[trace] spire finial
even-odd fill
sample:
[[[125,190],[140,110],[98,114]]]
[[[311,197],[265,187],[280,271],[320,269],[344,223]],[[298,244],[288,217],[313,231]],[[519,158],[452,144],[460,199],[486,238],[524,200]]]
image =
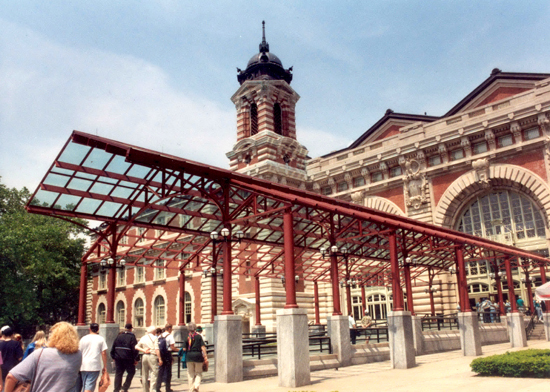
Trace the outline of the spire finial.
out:
[[[259,46],[259,51],[263,53],[269,52],[269,45],[266,41],[265,34],[265,21],[262,21],[262,41],[260,45]]]

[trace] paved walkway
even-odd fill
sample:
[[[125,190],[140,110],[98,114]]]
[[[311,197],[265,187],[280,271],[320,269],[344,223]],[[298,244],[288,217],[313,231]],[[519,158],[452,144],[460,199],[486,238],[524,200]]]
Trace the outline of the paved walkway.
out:
[[[231,392],[253,391],[258,392],[269,391],[282,392],[306,391],[311,392],[359,392],[370,391],[383,392],[387,391],[398,392],[454,391],[513,392],[527,391],[532,392],[541,391],[548,392],[550,383],[548,379],[537,379],[489,377],[480,377],[471,371],[469,365],[475,357],[463,357],[460,351],[447,352],[420,356],[416,358],[417,366],[407,370],[391,369],[389,361],[379,362],[342,368],[311,372],[311,385],[298,388],[278,388],[278,377],[271,377],[228,384],[214,383],[212,369],[208,372],[200,389],[201,392],[212,392],[216,391]],[[510,343],[483,346],[483,356],[498,354],[519,349],[510,349]],[[182,372],[182,379],[175,378],[172,386],[174,391],[188,391],[186,373]],[[550,342],[542,341],[528,341],[528,348],[550,349]],[[139,377],[135,377],[130,392],[142,391]],[[113,390],[111,385],[108,391]]]

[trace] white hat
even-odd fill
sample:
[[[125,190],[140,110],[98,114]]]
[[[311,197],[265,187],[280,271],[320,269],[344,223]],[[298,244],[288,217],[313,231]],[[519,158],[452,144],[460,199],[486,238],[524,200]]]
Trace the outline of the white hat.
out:
[[[3,326],[0,330],[0,332],[2,332],[7,329],[10,328],[9,325],[7,325]]]

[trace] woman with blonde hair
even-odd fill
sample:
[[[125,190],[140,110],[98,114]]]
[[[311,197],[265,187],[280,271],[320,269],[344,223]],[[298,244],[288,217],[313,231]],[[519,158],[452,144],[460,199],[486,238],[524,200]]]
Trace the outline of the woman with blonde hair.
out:
[[[68,391],[73,389],[76,383],[78,374],[82,360],[82,356],[79,350],[79,339],[75,328],[67,322],[59,322],[52,327],[47,347],[35,351],[29,355],[27,359],[16,366],[10,371],[6,378],[4,388],[4,392],[12,392],[18,382],[32,382],[32,392]]]
[[[47,341],[45,332],[41,330],[40,330],[36,332],[32,341],[27,347],[24,353],[23,359],[24,359],[28,356],[36,349],[41,348],[46,346]]]

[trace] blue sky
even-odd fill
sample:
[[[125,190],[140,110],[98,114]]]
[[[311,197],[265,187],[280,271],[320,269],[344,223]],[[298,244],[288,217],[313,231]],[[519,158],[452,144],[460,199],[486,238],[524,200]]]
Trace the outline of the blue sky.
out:
[[[257,52],[261,37],[261,21],[266,20],[266,34],[271,51],[281,59],[285,68],[294,67],[292,86],[301,97],[297,105],[297,136],[314,157],[348,146],[391,108],[397,112],[442,115],[488,77],[494,67],[510,72],[550,72],[550,3],[546,1],[332,1],[225,1],[203,2],[173,1],[50,1],[0,0],[0,175],[7,186],[34,190],[73,129],[86,132],[223,167],[229,167],[225,155],[236,141],[236,113],[230,97],[237,90],[236,67],[245,68],[249,58]]]

